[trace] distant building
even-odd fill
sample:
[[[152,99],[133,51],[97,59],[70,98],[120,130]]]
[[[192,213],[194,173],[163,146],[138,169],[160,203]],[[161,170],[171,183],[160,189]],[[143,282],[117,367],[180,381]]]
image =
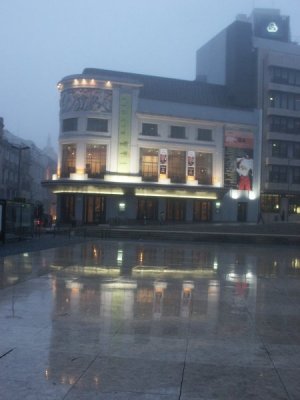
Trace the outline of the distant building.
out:
[[[57,217],[63,223],[75,221],[85,224],[171,221],[177,222],[240,221],[256,221],[258,211],[260,143],[259,114],[254,108],[234,106],[225,86],[206,83],[95,69],[85,69],[82,74],[67,76],[57,85],[61,93],[59,149],[57,174],[43,183],[57,195]]]
[[[24,140],[8,131],[4,127],[3,119],[0,119],[0,126],[2,121],[2,133],[0,136],[0,198],[7,200],[22,199],[33,204],[42,204],[46,213],[52,213],[54,216],[56,212],[56,200],[54,195],[46,188],[41,185],[42,181],[49,178],[55,172],[56,168],[57,159],[53,153],[48,148],[44,151],[38,148],[32,141]]]
[[[256,107],[262,111],[261,171],[261,211],[272,220],[280,218],[294,220],[299,218],[300,210],[300,45],[291,41],[289,17],[281,15],[279,10],[269,9],[255,9],[250,17],[241,16],[233,23],[197,51],[197,79],[211,83],[227,86],[232,105],[240,106]]]

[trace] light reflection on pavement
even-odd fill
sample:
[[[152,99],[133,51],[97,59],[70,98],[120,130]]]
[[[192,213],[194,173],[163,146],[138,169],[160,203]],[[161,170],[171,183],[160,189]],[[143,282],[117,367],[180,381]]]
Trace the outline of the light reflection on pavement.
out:
[[[267,399],[292,398],[299,388],[298,380],[290,379],[300,367],[299,292],[300,254],[296,247],[199,244],[183,245],[170,243],[105,241],[100,240],[58,248],[0,258],[0,369],[0,386],[5,392],[8,399],[32,398],[59,399],[140,399],[167,399],[228,398],[237,399],[250,397]],[[214,385],[205,384],[209,378]]]

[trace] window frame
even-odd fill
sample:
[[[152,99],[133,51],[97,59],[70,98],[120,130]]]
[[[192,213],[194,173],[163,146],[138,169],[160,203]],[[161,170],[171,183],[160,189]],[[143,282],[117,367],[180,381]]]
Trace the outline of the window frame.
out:
[[[170,138],[175,139],[186,139],[186,128],[185,126],[175,125],[171,125],[170,128]]]

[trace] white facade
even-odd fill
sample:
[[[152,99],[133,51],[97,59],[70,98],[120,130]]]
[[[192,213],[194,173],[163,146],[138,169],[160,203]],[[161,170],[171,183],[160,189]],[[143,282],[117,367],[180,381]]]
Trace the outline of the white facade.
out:
[[[94,223],[175,221],[180,222],[239,221],[256,221],[258,212],[259,174],[259,133],[258,126],[259,114],[252,110],[239,110],[231,108],[223,100],[223,106],[215,99],[207,101],[202,92],[207,91],[207,99],[213,90],[217,93],[222,89],[191,82],[98,70],[85,70],[83,74],[65,77],[58,85],[61,94],[59,152],[57,173],[52,180],[44,183],[58,195],[58,219],[65,223],[75,221],[81,224]],[[236,154],[242,154],[247,146],[251,148],[252,168],[251,186],[240,191],[237,186]],[[178,95],[169,93],[177,85],[180,90]],[[225,138],[232,139],[236,144],[225,144]]]

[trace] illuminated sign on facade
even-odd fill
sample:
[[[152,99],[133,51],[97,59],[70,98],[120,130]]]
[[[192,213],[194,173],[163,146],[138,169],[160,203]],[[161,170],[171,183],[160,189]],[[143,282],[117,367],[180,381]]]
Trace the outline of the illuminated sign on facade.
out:
[[[131,135],[131,125],[132,103],[132,99],[130,94],[125,93],[120,95],[119,123],[118,151],[118,173],[130,173],[130,157]]]

